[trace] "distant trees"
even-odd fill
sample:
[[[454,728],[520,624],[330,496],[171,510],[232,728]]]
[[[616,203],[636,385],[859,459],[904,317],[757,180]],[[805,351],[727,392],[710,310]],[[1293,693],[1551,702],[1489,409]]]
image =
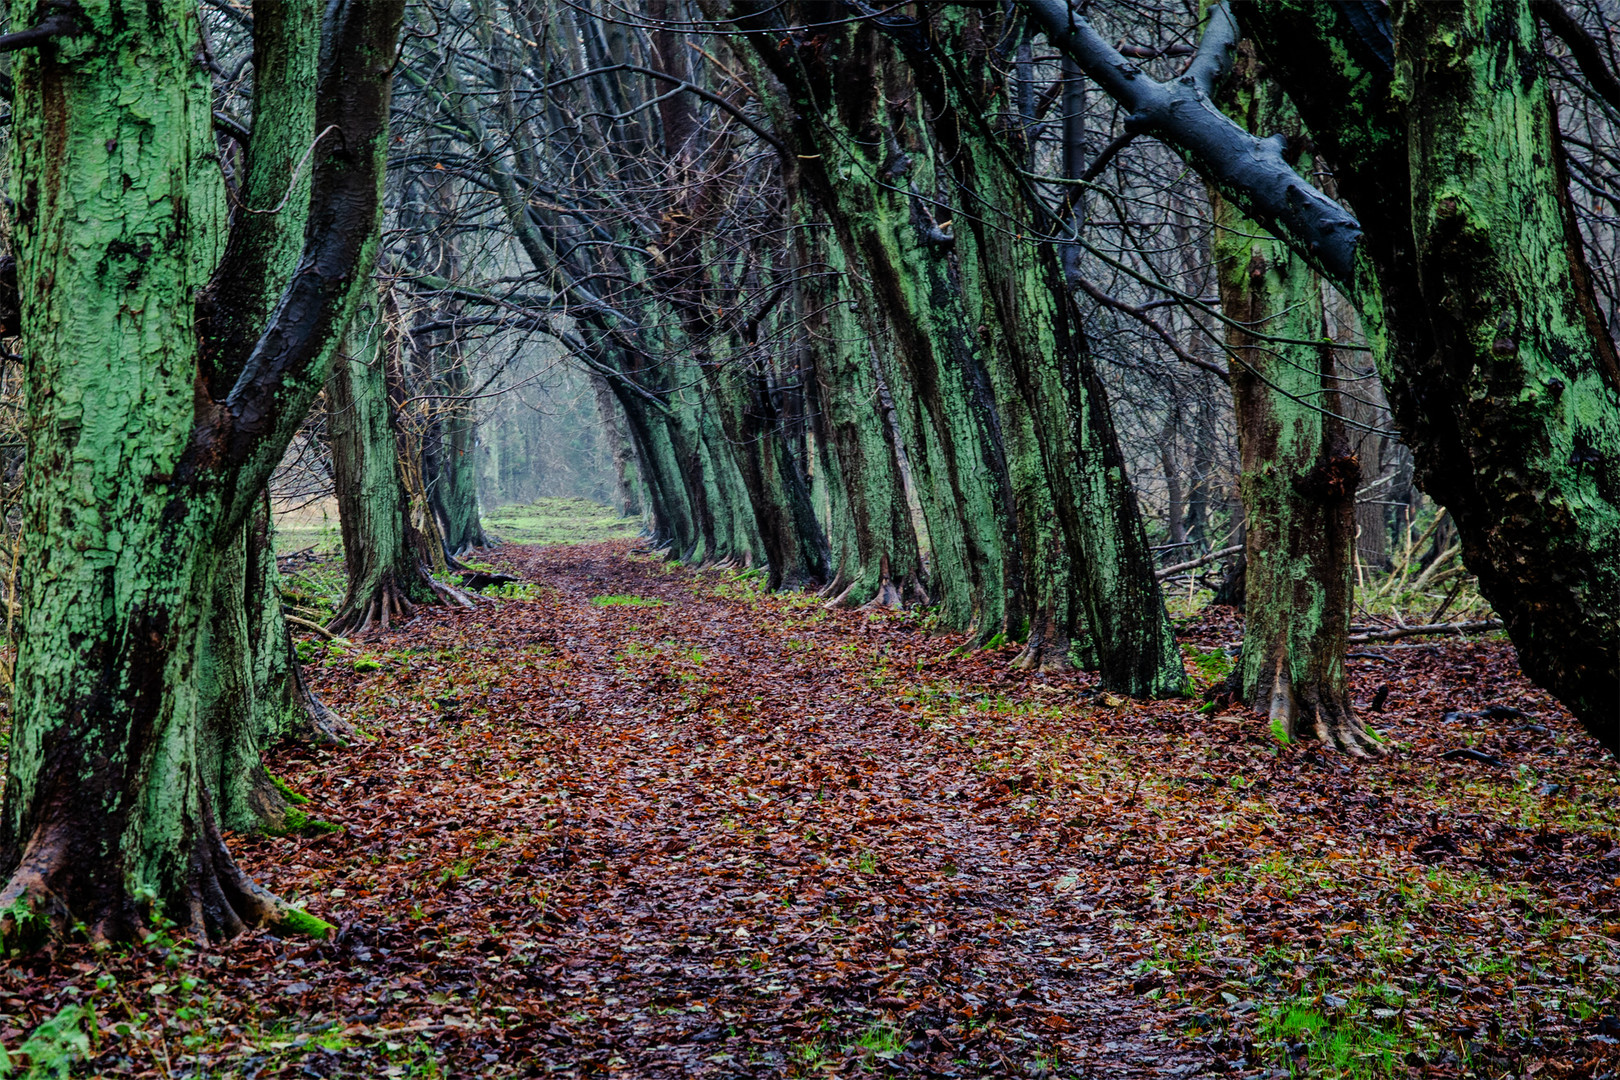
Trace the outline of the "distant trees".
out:
[[[1487,468],[1475,434],[1522,410],[1456,372],[1434,382],[1456,406],[1415,405],[1418,369],[1458,335],[1438,332],[1407,251],[1422,255],[1410,222],[1412,158],[1457,141],[1418,135],[1443,119],[1471,140],[1468,116],[1504,114],[1484,64],[1473,92],[1433,83],[1437,111],[1350,106],[1385,99],[1398,74],[1426,77],[1424,19],[1517,56],[1543,81],[1549,64],[1530,6],[1509,4],[1502,31],[1471,8],[1389,24],[1341,5],[1239,5],[1236,17],[1297,109],[1348,208],[1296,172],[1281,140],[1259,141],[1208,103],[1240,32],[1228,18],[1203,47],[1165,11],[1151,27],[1102,5],[1108,38],[1062,0],[1029,0],[1005,11],[946,3],[910,10],[662,0],[644,18],[530,0],[439,11],[445,33],[409,44],[402,72],[432,149],[403,164],[460,184],[455,221],[505,229],[526,266],[487,261],[444,322],[547,333],[603,380],[622,410],[659,543],[692,562],[767,566],[772,585],[817,587],[844,605],[929,597],[944,625],[970,630],[976,643],[1023,642],[1022,666],[1099,666],[1109,686],[1152,694],[1182,685],[1152,573],[1136,492],[1158,503],[1169,545],[1223,547],[1239,537],[1219,476],[1224,415],[1210,388],[1234,348],[1240,398],[1269,353],[1304,348],[1231,315],[1199,251],[1211,228],[1200,195],[1141,143],[1152,134],[1193,164],[1238,212],[1274,233],[1354,304],[1425,485],[1453,510],[1469,561],[1507,619],[1528,666],[1594,724],[1613,670],[1607,548],[1605,336],[1578,329],[1560,348],[1593,356],[1595,366],[1554,376],[1566,421],[1534,420],[1528,446],[1549,446],[1542,473],[1576,494],[1504,510],[1537,484],[1503,458]],[[1302,378],[1266,398],[1321,431],[1298,464],[1342,462],[1317,580],[1332,567],[1331,615],[1281,618],[1325,665],[1339,745],[1372,748],[1357,734],[1335,654],[1351,607],[1350,576],[1389,557],[1385,507],[1409,505],[1401,455],[1388,455],[1381,393],[1343,395],[1348,361],[1318,349],[1275,372]],[[1325,596],[1298,595],[1299,565],[1250,580],[1257,630],[1266,610],[1319,611]],[[1551,580],[1527,590],[1512,580],[1540,537],[1587,547]],[[1546,81],[1516,92],[1536,143],[1519,156],[1555,160]],[[1599,325],[1576,251],[1558,302],[1570,327]],[[1558,209],[1565,185],[1554,168],[1528,177],[1563,237],[1586,227]],[[1256,512],[1249,563],[1297,526]],[[719,22],[739,31],[732,51],[689,33]],[[1588,138],[1608,138],[1608,122],[1587,109]],[[1110,96],[1127,107],[1118,126],[1107,118]],[[1459,169],[1434,156],[1433,177]],[[1345,554],[1341,532],[1365,536]]]
[[[615,451],[616,500],[645,506],[652,544],[692,564],[760,568],[771,587],[812,590],[837,607],[932,605],[938,623],[1035,671],[1094,668],[1110,690],[1163,696],[1187,689],[1154,562],[1186,570],[1245,546],[1247,625],[1236,681],[1279,727],[1359,755],[1379,752],[1350,702],[1343,655],[1360,575],[1390,557],[1385,504],[1407,514],[1415,479],[1450,511],[1466,561],[1507,623],[1524,665],[1613,747],[1616,731],[1620,415],[1614,210],[1620,88],[1604,33],[1551,1],[1382,6],[1279,1],[1214,8],[1202,31],[1180,10],[1027,0],[1012,5],[652,0],[636,9],[546,0],[425,0],[403,38],[397,1],[301,5],[101,1],[20,4],[14,103],[18,317],[0,313],[27,358],[28,433],[13,744],[0,846],[10,870],[8,933],[75,918],[110,936],[130,933],[150,900],[201,934],[296,916],[236,872],[218,830],[274,822],[279,799],[258,758],[290,724],[332,725],[297,677],[281,611],[263,487],[316,400],[339,499],[350,590],[332,627],[354,633],[395,625],[422,603],[463,599],[429,572],[484,544],[477,488],[483,454],[498,479],[526,466],[528,446],[480,447],[478,420],[510,409],[512,357],[531,338],[573,363]],[[1242,37],[1249,41],[1228,98],[1218,98]]]

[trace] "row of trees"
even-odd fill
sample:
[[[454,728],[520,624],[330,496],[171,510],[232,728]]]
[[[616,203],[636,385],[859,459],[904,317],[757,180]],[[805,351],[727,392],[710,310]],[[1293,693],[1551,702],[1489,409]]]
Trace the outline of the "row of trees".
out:
[[[431,571],[480,543],[473,419],[528,336],[567,354],[591,383],[603,427],[624,432],[655,540],[681,560],[763,566],[773,587],[818,589],[835,605],[927,603],[975,645],[1020,642],[1020,667],[1095,667],[1106,687],[1144,697],[1185,692],[1184,677],[1130,474],[1144,459],[1139,399],[1174,402],[1162,458],[1189,424],[1193,455],[1213,454],[1213,390],[1231,394],[1242,472],[1248,617],[1237,689],[1280,726],[1362,755],[1380,752],[1350,707],[1344,675],[1359,491],[1369,450],[1389,440],[1374,362],[1421,484],[1451,511],[1468,564],[1510,629],[1526,670],[1616,746],[1619,402],[1613,338],[1614,59],[1609,42],[1549,0],[1402,6],[1296,3],[1080,13],[1062,0],[890,7],[819,0],[570,0],[362,2],[42,0],[14,6],[13,67],[15,247],[28,414],[14,728],[0,843],[10,875],[0,927],[10,937],[82,923],[101,936],[133,934],[153,907],[214,937],[267,921],[323,928],[259,890],[232,863],[219,829],[258,827],[280,812],[261,749],[294,726],[338,736],[343,725],[309,698],[290,653],[269,544],[265,485],[316,405],[340,503],[349,588],[334,630],[385,628],[423,604],[470,602]],[[1170,493],[1167,505],[1204,508],[1170,523],[1170,543],[1210,527],[1204,502]]]

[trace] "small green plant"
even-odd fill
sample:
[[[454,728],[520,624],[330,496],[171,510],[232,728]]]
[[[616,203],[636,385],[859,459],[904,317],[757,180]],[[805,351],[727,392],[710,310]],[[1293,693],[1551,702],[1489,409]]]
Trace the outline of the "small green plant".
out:
[[[880,1022],[867,1027],[857,1037],[852,1047],[865,1055],[887,1060],[899,1054],[904,1048],[904,1041],[898,1029],[890,1023]]]
[[[532,582],[524,582],[520,581],[503,583],[484,590],[483,595],[507,600],[530,601],[538,599],[544,593],[544,587]]]
[[[1398,1075],[1399,1061],[1416,1045],[1396,1031],[1369,1023],[1353,1015],[1336,1016],[1331,1020],[1313,1005],[1295,1002],[1283,1004],[1264,1011],[1257,1033],[1257,1041],[1273,1047],[1280,1062],[1291,1077],[1330,1077],[1339,1080],[1370,1080]]]
[[[292,788],[280,777],[270,774],[271,783],[289,802],[295,806],[307,804],[309,799]]]
[[[1220,647],[1204,650],[1190,644],[1183,647],[1187,658],[1196,669],[1198,673],[1206,683],[1214,683],[1228,676],[1234,670],[1231,660]]]
[[[27,1061],[27,1072],[23,1074],[29,1080],[62,1080],[68,1076],[73,1065],[88,1058],[90,1050],[90,1032],[95,1029],[95,1015],[90,1005],[70,1005],[39,1025],[14,1053]],[[0,1048],[0,1075],[11,1076],[13,1064]]]

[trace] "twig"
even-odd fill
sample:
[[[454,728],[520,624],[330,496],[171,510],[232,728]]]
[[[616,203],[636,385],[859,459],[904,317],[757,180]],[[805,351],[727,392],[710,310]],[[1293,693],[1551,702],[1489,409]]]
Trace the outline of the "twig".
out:
[[[1429,624],[1434,624],[1445,614],[1460,591],[1466,579],[1460,576],[1446,597],[1425,622]]]
[[[319,624],[287,613],[284,618],[291,625],[314,632],[329,640],[336,640],[336,635]]]

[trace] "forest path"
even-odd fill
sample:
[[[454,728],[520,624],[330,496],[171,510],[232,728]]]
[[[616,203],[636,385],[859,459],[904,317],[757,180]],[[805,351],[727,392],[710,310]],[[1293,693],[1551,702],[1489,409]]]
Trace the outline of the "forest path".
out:
[[[487,1044],[503,1066],[587,1071],[592,1063],[633,1076],[817,1074],[864,1058],[888,1070],[956,1075],[1023,1075],[1046,1068],[1106,1076],[1186,1075],[1213,1056],[1169,1044],[1155,1004],[1135,996],[1121,973],[1134,943],[1118,939],[1100,899],[1081,894],[1054,847],[1069,797],[1024,767],[1030,751],[1052,739],[1051,715],[1005,720],[961,702],[949,720],[917,719],[957,694],[939,676],[1030,689],[1024,675],[1003,682],[1004,661],[942,660],[956,640],[918,633],[918,616],[827,612],[812,597],[758,597],[751,581],[722,573],[698,574],[609,545],[504,549],[502,563],[544,589],[534,601],[502,601],[465,616],[438,614],[368,647],[377,671],[317,678],[322,694],[381,738],[294,780],[346,834],[311,844],[310,858],[269,871],[272,887],[304,888],[317,865],[327,901],[371,927],[392,923],[396,951],[431,937],[434,964],[371,956],[383,981],[363,989],[386,1002],[401,972],[407,998],[459,995],[466,1037]],[[341,851],[371,841],[388,851],[389,864],[374,868]],[[1067,698],[1091,681],[1081,676],[1044,684]],[[492,1024],[496,1000],[518,1009],[517,1023]],[[487,1024],[471,1020],[476,996]]]
[[[317,692],[369,734],[352,748],[283,748],[270,766],[341,831],[231,841],[257,879],[343,927],[335,944],[253,936],[184,963],[199,987],[176,998],[170,970],[139,949],[120,977],[206,1075],[1048,1076],[1272,1075],[1291,1048],[1319,1076],[1351,1076],[1382,1063],[1423,1076],[1459,1076],[1460,1054],[1557,1065],[1565,1077],[1611,1052],[1601,1024],[1614,1009],[1616,845],[1614,762],[1516,674],[1507,648],[1487,643],[1387,650],[1355,665],[1358,700],[1391,687],[1379,724],[1401,753],[1370,766],[1272,742],[1258,718],[1199,715],[1193,702],[1136,703],[1097,693],[1091,676],[1036,676],[1007,669],[1013,651],[947,656],[956,639],[924,633],[919,613],[828,612],[811,596],[758,596],[757,581],[723,571],[694,572],[614,544],[501,548],[494,561],[532,584],[472,612],[431,611],[383,637],[329,650],[308,665]],[[1193,660],[1208,669],[1239,631],[1230,612],[1214,612],[1184,632]],[[1509,762],[1509,769],[1438,757],[1462,740]],[[1526,712],[1516,720],[1441,713],[1507,701]],[[169,1074],[152,1050],[148,1073]]]

